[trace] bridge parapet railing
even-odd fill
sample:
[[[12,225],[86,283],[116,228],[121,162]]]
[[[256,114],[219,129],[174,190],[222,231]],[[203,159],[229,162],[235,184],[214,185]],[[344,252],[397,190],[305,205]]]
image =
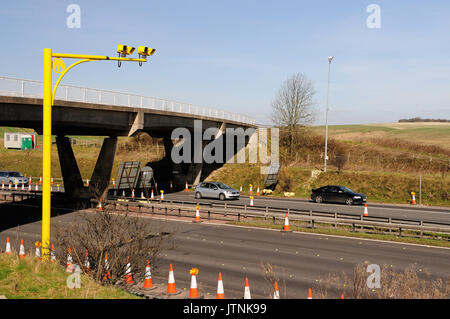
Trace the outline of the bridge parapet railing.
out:
[[[59,100],[98,104],[123,106],[128,107],[149,109],[174,112],[203,116],[217,119],[234,121],[242,123],[254,125],[256,120],[244,114],[243,114],[202,106],[195,104],[139,95],[113,91],[60,84],[55,96],[55,100]],[[0,95],[36,98],[42,98],[43,86],[43,82],[39,81],[0,76]]]

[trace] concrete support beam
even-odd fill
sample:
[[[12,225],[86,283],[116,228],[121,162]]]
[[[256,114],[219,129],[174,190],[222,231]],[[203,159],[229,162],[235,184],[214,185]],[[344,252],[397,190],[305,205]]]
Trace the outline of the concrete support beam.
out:
[[[70,142],[69,138],[65,137],[57,136],[56,141],[60,164],[64,185],[64,189],[66,194],[71,197],[78,198],[90,198],[86,188],[83,186],[83,182],[81,176]]]
[[[144,114],[141,110],[141,112],[136,113],[133,123],[130,130],[128,134],[128,137],[132,136],[143,129],[144,127]]]
[[[104,139],[101,150],[98,157],[95,168],[93,172],[89,186],[90,192],[98,199],[100,199],[108,187],[115,156],[117,145],[117,137],[112,137]]]

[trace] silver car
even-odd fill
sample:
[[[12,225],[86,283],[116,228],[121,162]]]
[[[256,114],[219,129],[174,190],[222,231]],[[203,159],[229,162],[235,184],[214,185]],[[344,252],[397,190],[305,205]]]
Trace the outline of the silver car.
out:
[[[230,199],[239,199],[240,193],[239,191],[228,186],[223,183],[219,182],[203,182],[198,184],[195,190],[195,198],[199,199],[204,198],[217,198],[221,200]]]
[[[0,186],[3,182],[4,185],[8,185],[10,182],[12,185],[17,184],[20,186],[23,184],[28,187],[29,180],[19,172],[15,171],[0,171]]]

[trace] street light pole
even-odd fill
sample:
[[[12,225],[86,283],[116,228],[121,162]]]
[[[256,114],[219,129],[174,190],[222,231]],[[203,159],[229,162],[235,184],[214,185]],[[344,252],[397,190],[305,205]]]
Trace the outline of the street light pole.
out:
[[[328,87],[327,92],[326,111],[326,122],[325,143],[325,147],[324,166],[324,172],[326,172],[327,168],[327,160],[328,158],[327,154],[327,150],[328,130],[328,112],[329,108],[328,104],[329,100],[330,78],[331,62],[332,61],[334,57],[333,56],[329,56],[328,59],[329,63],[328,74]]]

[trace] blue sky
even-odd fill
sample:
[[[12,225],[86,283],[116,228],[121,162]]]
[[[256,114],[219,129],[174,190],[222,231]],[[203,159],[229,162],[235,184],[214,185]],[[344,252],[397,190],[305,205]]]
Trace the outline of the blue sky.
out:
[[[399,119],[418,116],[430,118],[450,118],[450,2],[402,0],[390,1],[327,1],[323,0],[311,1],[119,1],[82,0],[34,1],[2,0],[0,8],[0,31],[3,51],[0,61],[0,75],[41,80],[43,47],[50,47],[56,52],[108,55],[115,56],[116,44],[145,45],[158,49],[156,53],[141,69],[135,63],[123,63],[120,69],[112,62],[91,62],[80,65],[65,76],[64,83],[90,87],[122,91],[198,104],[247,114],[256,118],[259,123],[270,124],[271,102],[283,81],[295,72],[305,73],[313,82],[316,90],[317,114],[316,124],[324,124],[329,54],[336,56],[332,63],[329,124],[341,124],[395,122]],[[81,6],[81,29],[71,29],[66,26],[67,6],[72,3]],[[366,24],[368,5],[374,3],[381,7],[381,29],[369,29]]]

